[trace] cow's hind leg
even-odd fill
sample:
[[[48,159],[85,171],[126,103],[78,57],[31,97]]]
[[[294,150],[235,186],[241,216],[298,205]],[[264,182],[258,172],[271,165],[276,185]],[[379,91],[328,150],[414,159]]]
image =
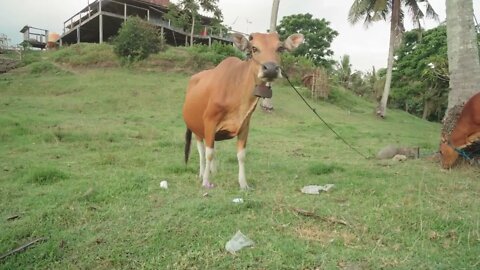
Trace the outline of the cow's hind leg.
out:
[[[202,138],[197,137],[196,139],[197,141],[197,147],[199,155],[199,178],[202,179],[204,172],[206,164],[205,163],[205,146]]]

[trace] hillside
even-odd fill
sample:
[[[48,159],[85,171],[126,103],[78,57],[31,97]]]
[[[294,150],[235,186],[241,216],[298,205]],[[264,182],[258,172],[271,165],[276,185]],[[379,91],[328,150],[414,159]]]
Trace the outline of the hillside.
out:
[[[216,188],[205,192],[197,178],[198,155],[192,150],[189,166],[183,165],[184,127],[181,110],[188,75],[177,70],[185,63],[172,63],[173,71],[162,71],[164,60],[181,53],[166,52],[130,68],[121,68],[106,50],[95,49],[96,66],[74,62],[91,54],[60,51],[39,56],[28,66],[0,76],[0,206],[0,255],[38,237],[47,237],[45,241],[0,261],[0,269],[67,269],[71,268],[94,269],[356,269],[473,269],[479,266],[480,242],[479,168],[464,167],[445,172],[434,162],[427,159],[411,160],[401,163],[362,159],[339,140],[314,116],[289,87],[278,84],[274,89],[275,112],[267,113],[257,110],[252,119],[246,166],[247,179],[255,190],[247,192],[238,191],[235,140],[217,143],[219,171],[213,178]],[[424,121],[400,111],[391,110],[387,119],[381,122],[372,115],[374,105],[338,89],[332,102],[312,102],[319,113],[346,139],[369,157],[388,144],[420,146],[423,155],[432,154],[438,147],[440,125]],[[223,247],[239,229],[256,243],[232,256]],[[304,195],[299,190],[306,184],[336,184],[330,192],[317,195]],[[169,190],[160,189],[159,182],[168,180]],[[232,204],[233,198],[243,198],[244,204]],[[315,213],[309,216],[302,215],[300,209]]]

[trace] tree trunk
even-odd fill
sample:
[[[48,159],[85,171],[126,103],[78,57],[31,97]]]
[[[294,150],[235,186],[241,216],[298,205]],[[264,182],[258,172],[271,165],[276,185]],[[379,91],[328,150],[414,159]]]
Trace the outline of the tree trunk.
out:
[[[193,46],[193,37],[194,33],[195,21],[195,14],[192,13],[192,23],[190,37],[190,46]]]
[[[451,91],[449,92],[447,113],[453,106],[466,101],[472,96],[480,90],[480,70],[479,55],[475,27],[473,17],[473,0],[446,0],[447,26],[448,64],[449,62],[450,84]]]
[[[273,2],[271,14],[270,27],[269,32],[272,33],[276,31],[277,18],[278,14],[279,4],[280,0],[273,0]],[[264,98],[262,101],[261,106],[264,110],[268,111],[272,111],[274,109],[273,106],[272,100],[269,98]]]
[[[401,0],[392,0],[392,10],[390,30],[389,52],[388,57],[387,68],[386,79],[382,96],[382,98],[376,112],[378,116],[384,118],[386,115],[388,99],[390,90],[392,75],[394,59],[394,53],[397,42],[397,39],[401,31],[399,28],[399,17],[401,9]]]

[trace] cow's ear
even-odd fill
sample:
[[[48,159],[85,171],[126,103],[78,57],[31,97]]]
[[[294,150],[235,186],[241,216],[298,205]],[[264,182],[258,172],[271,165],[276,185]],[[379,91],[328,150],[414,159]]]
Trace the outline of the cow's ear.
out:
[[[233,33],[235,34],[232,34],[232,37],[235,48],[236,47],[241,51],[243,52],[247,50],[249,46],[249,42],[245,36],[241,34],[237,33]]]
[[[285,48],[289,51],[291,51],[295,50],[298,46],[302,44],[304,40],[304,38],[303,34],[296,33],[298,34],[293,34],[288,37],[285,41],[284,44]]]

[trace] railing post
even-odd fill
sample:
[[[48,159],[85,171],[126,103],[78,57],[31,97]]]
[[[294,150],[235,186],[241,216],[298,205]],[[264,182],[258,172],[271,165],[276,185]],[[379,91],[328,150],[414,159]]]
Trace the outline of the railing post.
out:
[[[124,6],[124,22],[126,22],[127,18],[127,5],[125,1]]]
[[[100,44],[103,43],[103,23],[102,6],[102,0],[99,0],[99,42]]]

